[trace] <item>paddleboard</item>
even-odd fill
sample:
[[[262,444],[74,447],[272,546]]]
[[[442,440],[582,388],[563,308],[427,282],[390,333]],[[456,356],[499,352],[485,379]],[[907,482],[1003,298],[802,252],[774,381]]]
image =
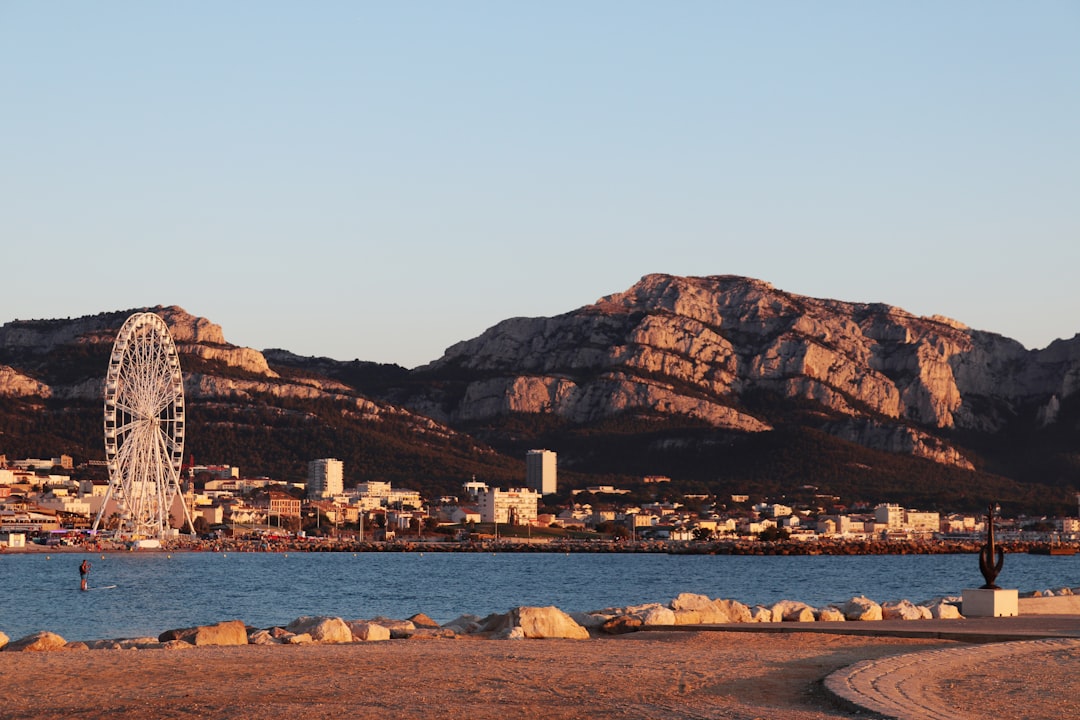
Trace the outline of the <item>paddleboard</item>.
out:
[[[100,586],[92,587],[88,587],[87,590],[99,590],[114,589],[118,586],[114,584],[115,585]]]

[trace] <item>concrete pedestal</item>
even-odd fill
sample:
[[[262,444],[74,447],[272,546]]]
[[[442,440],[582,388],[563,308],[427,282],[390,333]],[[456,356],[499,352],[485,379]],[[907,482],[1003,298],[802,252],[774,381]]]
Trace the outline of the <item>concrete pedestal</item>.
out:
[[[963,589],[962,594],[962,607],[961,612],[964,617],[1010,617],[1018,615],[1018,589],[981,589]]]

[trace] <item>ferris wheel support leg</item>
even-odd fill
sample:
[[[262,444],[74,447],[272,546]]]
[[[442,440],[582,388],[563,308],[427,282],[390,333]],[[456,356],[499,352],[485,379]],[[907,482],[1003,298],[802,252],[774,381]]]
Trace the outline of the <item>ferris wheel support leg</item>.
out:
[[[186,500],[185,501],[182,493],[181,496],[181,504],[183,508],[184,516],[189,530],[191,535],[195,535],[195,530],[193,524],[192,518]]]
[[[92,526],[92,530],[95,534],[98,530],[100,522],[105,512],[107,505],[113,494],[113,484],[110,483],[94,521]]]

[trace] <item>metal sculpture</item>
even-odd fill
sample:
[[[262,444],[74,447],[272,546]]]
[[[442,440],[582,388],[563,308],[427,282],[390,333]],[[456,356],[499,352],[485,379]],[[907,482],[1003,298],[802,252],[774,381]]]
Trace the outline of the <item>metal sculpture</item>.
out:
[[[994,526],[994,518],[995,506],[991,503],[988,508],[987,519],[987,541],[979,551],[979,564],[980,570],[986,582],[981,589],[1000,589],[994,582],[1002,568],[1004,559],[1004,549],[995,543]]]

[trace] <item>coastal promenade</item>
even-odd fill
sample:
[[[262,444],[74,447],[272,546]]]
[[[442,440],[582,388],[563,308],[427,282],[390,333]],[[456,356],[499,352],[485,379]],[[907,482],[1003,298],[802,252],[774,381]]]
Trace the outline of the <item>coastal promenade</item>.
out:
[[[823,680],[824,688],[841,706],[900,720],[933,720],[1023,718],[1030,719],[1080,717],[1080,675],[1075,671],[1080,657],[1080,615],[1023,615],[1015,617],[914,621],[883,621],[871,623],[795,623],[754,629],[758,632],[805,633],[950,640],[966,644],[865,660],[832,672]],[[1053,598],[1062,601],[1062,609],[1073,609],[1073,598]],[[712,629],[735,633],[743,629],[727,625]]]
[[[413,640],[339,645],[207,647],[186,650],[0,653],[0,676],[8,696],[0,712],[5,720],[42,717],[119,718],[311,719],[396,717],[400,720],[426,720],[432,716],[478,720],[570,720],[584,717],[678,719],[684,718],[831,720],[869,716],[914,720],[1026,718],[1032,720],[1080,716],[1080,678],[1074,670],[1080,655],[1080,617],[1048,616],[944,621],[881,621],[865,636],[840,633],[842,623],[783,623],[795,627],[774,633],[760,624],[750,632],[728,626],[699,627],[685,633],[665,629],[583,640]],[[965,640],[912,636],[906,625],[929,625],[928,631]]]

